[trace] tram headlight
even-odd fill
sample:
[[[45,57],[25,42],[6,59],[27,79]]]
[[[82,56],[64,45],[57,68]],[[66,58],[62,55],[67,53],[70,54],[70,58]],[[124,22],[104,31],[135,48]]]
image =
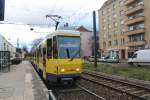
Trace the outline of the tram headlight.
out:
[[[76,68],[76,71],[80,71],[80,69],[78,68]]]
[[[61,72],[65,72],[65,69],[61,69]]]

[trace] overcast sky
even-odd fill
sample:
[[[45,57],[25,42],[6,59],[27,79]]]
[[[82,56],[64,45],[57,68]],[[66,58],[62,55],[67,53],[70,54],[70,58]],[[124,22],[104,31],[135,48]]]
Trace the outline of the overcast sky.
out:
[[[56,14],[62,16],[61,22],[61,26],[62,25],[67,22],[71,25],[76,26],[83,25],[87,27],[92,27],[92,11],[95,10],[99,9],[106,0],[5,0],[6,2],[5,7],[5,22],[21,24],[47,24],[51,26],[54,26],[54,22],[52,20],[48,19],[45,18],[45,15],[49,14],[54,15]],[[42,36],[43,37],[47,34],[45,33],[39,33],[31,32],[30,30],[30,26],[26,25],[2,25],[1,23],[0,28],[0,33],[6,37],[11,43],[15,45],[18,37],[18,40],[19,38],[21,44],[25,44],[29,45],[33,39],[37,38]],[[43,28],[38,27],[34,29],[36,30],[34,31],[43,31],[47,32],[48,31],[52,31],[52,28],[47,29],[43,29]]]

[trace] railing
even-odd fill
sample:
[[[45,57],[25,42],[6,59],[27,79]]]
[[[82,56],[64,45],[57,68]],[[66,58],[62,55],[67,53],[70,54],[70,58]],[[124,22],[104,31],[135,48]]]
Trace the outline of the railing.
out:
[[[126,6],[136,1],[137,0],[126,0],[125,4]]]
[[[132,46],[145,45],[146,44],[146,40],[138,40],[140,41],[136,40],[138,41],[128,41],[127,44],[128,46]]]
[[[128,15],[142,9],[144,9],[144,4],[139,4],[141,5],[137,5],[131,8],[128,8],[127,12],[126,10],[126,15]]]
[[[0,51],[0,72],[4,71],[6,68],[9,72],[10,70],[10,52],[8,51]]]
[[[140,22],[144,22],[145,18],[144,16],[137,16],[132,19],[128,19],[130,20],[126,21],[126,25],[128,25],[135,24]]]

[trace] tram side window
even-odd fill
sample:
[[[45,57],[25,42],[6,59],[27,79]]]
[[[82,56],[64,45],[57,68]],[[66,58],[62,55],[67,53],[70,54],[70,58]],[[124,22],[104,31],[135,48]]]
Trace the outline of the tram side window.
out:
[[[39,57],[42,58],[42,49],[40,45],[39,50]]]
[[[43,57],[45,57],[46,53],[46,48],[43,48]]]
[[[52,39],[48,39],[47,42],[47,58],[52,58]]]
[[[53,58],[58,58],[58,54],[57,45],[57,40],[56,36],[54,37],[53,38]]]
[[[39,49],[37,49],[37,61],[39,64]]]

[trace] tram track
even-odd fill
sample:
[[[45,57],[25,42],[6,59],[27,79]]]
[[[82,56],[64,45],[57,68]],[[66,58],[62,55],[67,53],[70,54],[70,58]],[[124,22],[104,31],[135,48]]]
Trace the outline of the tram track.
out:
[[[56,100],[107,100],[102,97],[87,89],[79,85],[74,86],[76,87],[66,87],[68,86],[61,87],[63,86],[54,88],[52,90],[56,98]]]
[[[84,71],[80,81],[79,82],[80,85],[85,87],[86,88],[87,88],[97,94],[100,95],[108,100],[150,100],[150,88],[140,85],[135,84],[133,83],[127,82],[112,78],[104,76],[99,74],[93,73],[89,71]]]

